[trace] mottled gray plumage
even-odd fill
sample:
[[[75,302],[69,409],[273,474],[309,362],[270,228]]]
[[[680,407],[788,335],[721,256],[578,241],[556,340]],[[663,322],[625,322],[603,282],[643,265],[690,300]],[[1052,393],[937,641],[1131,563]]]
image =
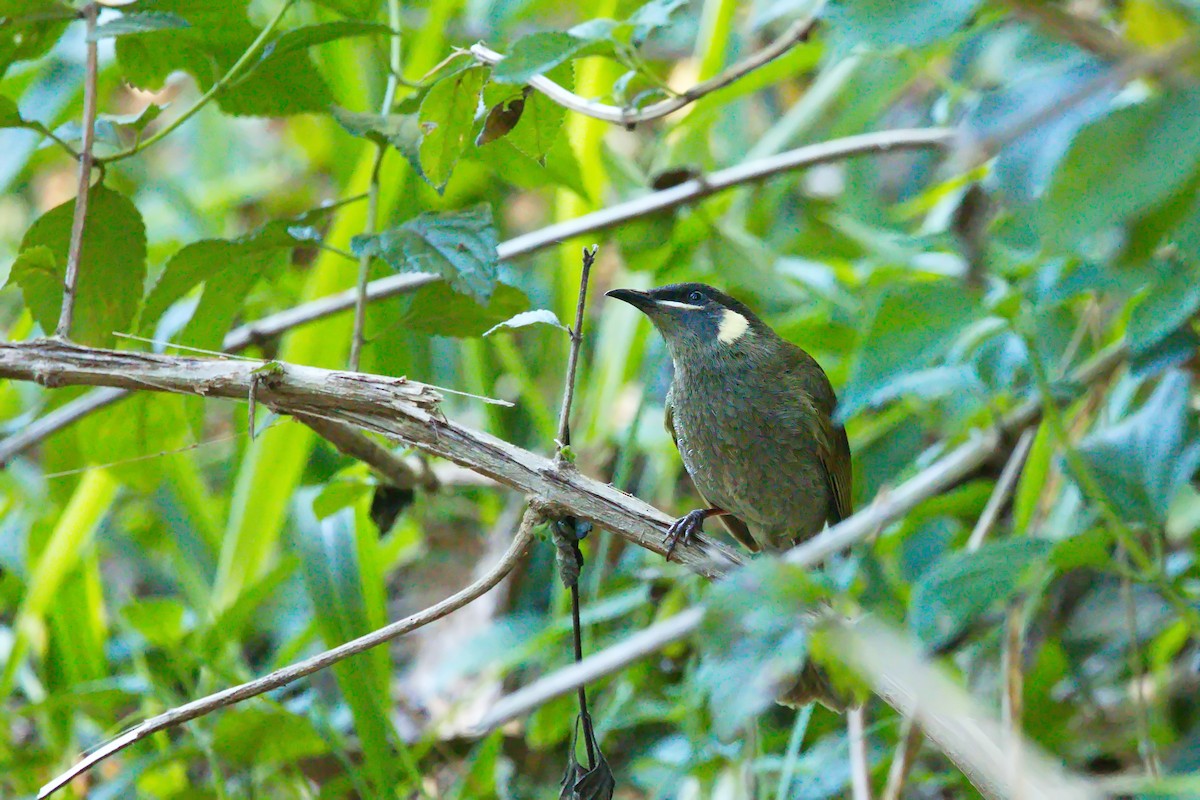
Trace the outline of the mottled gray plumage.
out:
[[[818,533],[825,526],[851,514],[851,466],[849,446],[844,429],[832,420],[836,399],[826,374],[808,353],[783,339],[740,302],[702,283],[668,285],[648,292],[618,290],[608,293],[643,310],[663,336],[674,364],[674,379],[667,396],[666,423],[698,492],[712,508],[687,515],[671,530],[684,538],[709,515],[718,515],[736,539],[751,550],[782,551]],[[814,697],[832,706],[841,706],[823,675],[809,666],[797,686],[782,699],[792,705]]]

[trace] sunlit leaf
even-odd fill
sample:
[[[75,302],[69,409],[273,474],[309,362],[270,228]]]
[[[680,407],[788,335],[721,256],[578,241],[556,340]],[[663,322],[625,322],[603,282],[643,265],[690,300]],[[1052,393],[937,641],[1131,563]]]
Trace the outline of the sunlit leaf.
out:
[[[486,302],[491,296],[497,277],[498,258],[496,252],[498,241],[492,222],[491,207],[485,203],[458,212],[421,214],[397,227],[372,236],[356,236],[350,245],[356,256],[365,254],[381,258],[399,272],[430,272],[442,276],[455,291],[466,294],[480,302]]]
[[[536,75],[541,74],[566,61],[590,44],[588,40],[565,32],[549,31],[531,34],[520,39],[513,45],[507,57],[493,68],[492,79],[502,83],[524,84]]]
[[[306,717],[290,713],[277,707],[248,707],[229,709],[218,717],[212,733],[212,748],[221,758],[237,764],[288,764],[325,753],[328,749],[328,745]]]
[[[547,324],[566,331],[567,329],[553,312],[547,309],[537,309],[520,313],[488,329],[483,335],[487,336],[503,328],[514,329],[537,324]]]
[[[83,343],[106,347],[114,341],[113,333],[127,331],[135,315],[146,272],[146,236],[144,224],[136,207],[127,197],[98,183],[90,189],[79,263],[74,314],[71,337]],[[73,199],[46,212],[26,232],[21,245],[22,256],[14,266],[10,281],[18,282],[26,296],[26,301],[44,330],[51,333],[55,330],[62,298],[62,281],[66,268],[75,204]]]
[[[476,67],[444,79],[432,87],[421,104],[419,115],[419,125],[422,135],[419,151],[423,174],[437,190],[443,189],[469,140],[479,102],[479,98],[487,73],[486,68]]]

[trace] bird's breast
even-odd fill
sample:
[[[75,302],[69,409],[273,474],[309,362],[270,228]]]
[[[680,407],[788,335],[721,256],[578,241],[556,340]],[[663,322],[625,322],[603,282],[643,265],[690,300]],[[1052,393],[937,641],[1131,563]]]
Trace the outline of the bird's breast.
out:
[[[757,374],[742,370],[677,372],[672,391],[675,430],[682,460],[698,491],[711,503],[727,510],[745,522],[757,540],[768,549],[777,549],[817,533],[824,523],[829,505],[829,492],[811,428],[803,416],[810,407],[778,386],[778,377],[763,371]]]

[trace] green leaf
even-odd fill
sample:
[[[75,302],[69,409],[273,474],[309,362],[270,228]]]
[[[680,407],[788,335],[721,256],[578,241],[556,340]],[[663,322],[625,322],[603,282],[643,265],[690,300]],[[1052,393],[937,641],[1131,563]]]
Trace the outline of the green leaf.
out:
[[[680,9],[688,5],[687,0],[650,0],[627,18],[626,22],[634,27],[632,40],[636,43],[644,40],[657,29],[665,27],[671,24],[671,17]]]
[[[531,34],[520,39],[513,45],[508,56],[493,68],[492,79],[500,83],[523,84],[528,82],[530,78],[545,72],[573,57],[592,42],[566,32],[548,31]]]
[[[154,491],[166,477],[160,463],[147,458],[188,444],[190,429],[186,415],[187,397],[162,393],[140,392],[119,404],[110,405],[80,420],[72,430],[79,443],[79,451],[88,464],[105,465],[125,484],[148,494]]]
[[[910,625],[916,635],[931,649],[935,649],[956,636],[993,605],[1005,602],[1023,588],[1022,577],[1032,565],[1043,562],[1053,545],[1049,541],[1025,537],[1008,541],[988,543],[976,551],[954,553],[945,557],[923,574],[914,591],[910,605]]]
[[[294,714],[277,707],[251,707],[234,708],[220,715],[212,731],[212,748],[216,755],[232,764],[242,765],[263,764],[289,764],[326,753],[330,748],[306,716]]]
[[[362,475],[358,475],[357,479],[346,476],[340,476],[326,483],[312,501],[313,511],[318,519],[324,519],[345,508],[352,506],[374,489],[373,484]]]
[[[814,613],[814,605],[825,596],[807,571],[775,559],[758,559],[712,588],[708,595],[705,614],[696,640],[702,657],[695,678],[697,684],[708,696],[715,734],[724,741],[730,739],[745,722],[769,706],[795,679],[806,660],[808,633],[803,623],[805,615]]]
[[[177,251],[169,260],[145,299],[141,316],[141,331],[148,335],[167,309],[198,286],[203,285],[204,291],[187,327],[179,337],[179,343],[206,349],[220,349],[222,340],[242,306],[248,292],[257,280],[281,262],[298,242],[311,240],[313,224],[326,218],[343,204],[333,204],[314,209],[294,217],[271,221],[250,233],[233,240],[213,239],[195,242]]]
[[[490,328],[528,307],[529,301],[525,294],[515,287],[499,282],[486,305],[480,305],[470,297],[456,292],[444,283],[437,283],[422,288],[401,301],[402,310],[397,323],[402,328],[422,333],[459,338],[480,336]]]
[[[116,52],[125,80],[140,88],[158,90],[173,71],[182,70],[191,74],[203,90],[207,90],[233,66],[261,31],[247,21],[247,0],[140,0],[139,11],[173,14],[187,21],[189,28],[150,31],[133,36],[121,36],[116,41]],[[293,52],[257,61],[243,70],[215,99],[227,114],[273,116],[326,111],[333,99],[328,87],[304,51]]]
[[[1068,247],[1096,231],[1142,213],[1178,190],[1195,174],[1200,158],[1200,116],[1195,113],[1200,97],[1200,89],[1171,91],[1156,99],[1121,109],[1080,129],[1054,174],[1044,200],[1042,229],[1047,241],[1054,246]]]
[[[304,582],[313,610],[316,623],[326,647],[332,647],[367,633],[370,628],[357,553],[354,510],[346,508],[322,520],[317,520],[311,511],[312,491],[298,494],[292,509],[296,524],[296,547],[301,560]],[[332,666],[338,685],[351,710],[369,769],[380,793],[389,784],[394,772],[394,731],[388,714],[387,675],[377,668],[381,660],[365,656],[359,656]]]
[[[1134,354],[1142,354],[1148,351],[1188,322],[1200,307],[1200,282],[1197,278],[1195,264],[1184,262],[1175,264],[1171,270],[1150,286],[1131,314],[1127,330],[1130,349]]]
[[[369,35],[391,35],[391,30],[387,25],[357,21],[339,21],[313,25],[287,31],[265,46],[261,55],[261,59],[277,58],[323,44],[347,38]]]
[[[537,324],[547,324],[565,331],[569,330],[559,320],[553,311],[546,309],[538,309],[519,313],[512,317],[497,324],[485,331],[483,335],[487,336],[503,328],[514,329]]]
[[[52,48],[70,22],[77,18],[77,13],[69,5],[53,0],[8,0],[0,5],[0,19],[5,20],[0,26],[0,77],[14,62],[39,58]]]
[[[378,6],[377,0],[313,0],[318,4],[331,9],[346,16],[361,18],[373,16]]]
[[[903,46],[916,47],[935,42],[949,36],[970,20],[981,0],[842,0],[830,5],[825,14],[839,37],[853,44],[863,44],[873,47]]]
[[[527,93],[521,118],[508,137],[508,141],[520,151],[537,162],[544,164],[548,154],[560,135],[567,110],[538,91]],[[574,73],[572,64],[566,63],[550,71],[547,76],[568,90],[572,90],[574,86]]]
[[[409,220],[397,227],[372,236],[355,236],[350,247],[356,256],[365,254],[382,259],[399,272],[429,272],[440,275],[457,292],[466,294],[479,302],[486,302],[490,297],[497,278],[498,259],[496,251],[498,240],[492,221],[491,206],[483,203],[461,211],[446,213],[426,213]]]
[[[419,150],[422,171],[429,183],[441,192],[450,178],[455,165],[468,144],[487,71],[482,67],[475,67],[441,80],[430,89],[420,107],[419,124],[422,135]]]
[[[70,338],[81,343],[107,347],[114,341],[113,332],[128,330],[136,311],[146,273],[146,238],[144,225],[136,206],[124,196],[99,184],[90,189],[78,271],[74,317]],[[35,318],[47,333],[53,333],[57,324],[75,204],[73,199],[48,211],[33,223],[23,238],[20,257],[14,265],[8,281],[18,283]]]
[[[186,28],[191,27],[185,18],[173,13],[149,11],[126,13],[115,19],[97,26],[91,34],[86,37],[86,41],[96,41],[106,38],[112,38],[155,31]]]
[[[421,131],[416,114],[395,114],[383,115],[372,113],[353,112],[334,106],[332,113],[337,122],[351,135],[369,139],[376,142],[389,144],[402,154],[417,173],[424,177],[420,161],[419,146],[421,139]]]
[[[1102,490],[1126,521],[1161,525],[1165,520],[1169,506],[1184,483],[1188,482],[1200,461],[1200,445],[1189,438],[1189,380],[1186,373],[1172,369],[1164,375],[1153,393],[1138,410],[1121,421],[1089,436],[1079,445],[1078,451]]]
[[[941,358],[958,335],[975,316],[977,302],[959,282],[938,281],[904,284],[887,288],[872,311],[866,332],[859,344],[850,368],[850,377],[837,412],[839,418],[844,420],[863,408],[882,404],[915,387],[921,388],[918,373]],[[931,377],[955,378],[953,374],[935,372]]]
[[[177,600],[168,598],[147,598],[128,603],[121,610],[121,614],[128,624],[132,627],[152,645],[163,648],[169,648],[179,643],[187,632],[185,625],[186,608]]]
[[[35,245],[20,251],[10,270],[7,285],[17,285],[21,290],[25,303],[33,317],[47,334],[52,334],[56,326],[60,310],[64,269],[58,262],[50,247],[43,245]]]

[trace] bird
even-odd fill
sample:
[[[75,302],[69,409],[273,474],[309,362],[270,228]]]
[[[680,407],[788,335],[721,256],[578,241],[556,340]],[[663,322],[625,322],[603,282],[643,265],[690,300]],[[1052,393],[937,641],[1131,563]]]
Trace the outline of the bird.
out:
[[[778,335],[741,301],[703,283],[678,283],[647,290],[613,289],[606,296],[628,303],[648,317],[664,339],[675,369],[665,404],[665,423],[704,506],[679,517],[669,528],[664,541],[668,561],[677,546],[701,531],[706,518],[718,517],[734,539],[752,552],[781,552],[817,534],[825,525],[839,522],[852,513],[851,453],[845,428],[835,420],[836,395],[825,371],[809,353]],[[810,663],[794,687],[779,700],[795,706],[814,698],[839,711],[844,705],[823,674]]]

